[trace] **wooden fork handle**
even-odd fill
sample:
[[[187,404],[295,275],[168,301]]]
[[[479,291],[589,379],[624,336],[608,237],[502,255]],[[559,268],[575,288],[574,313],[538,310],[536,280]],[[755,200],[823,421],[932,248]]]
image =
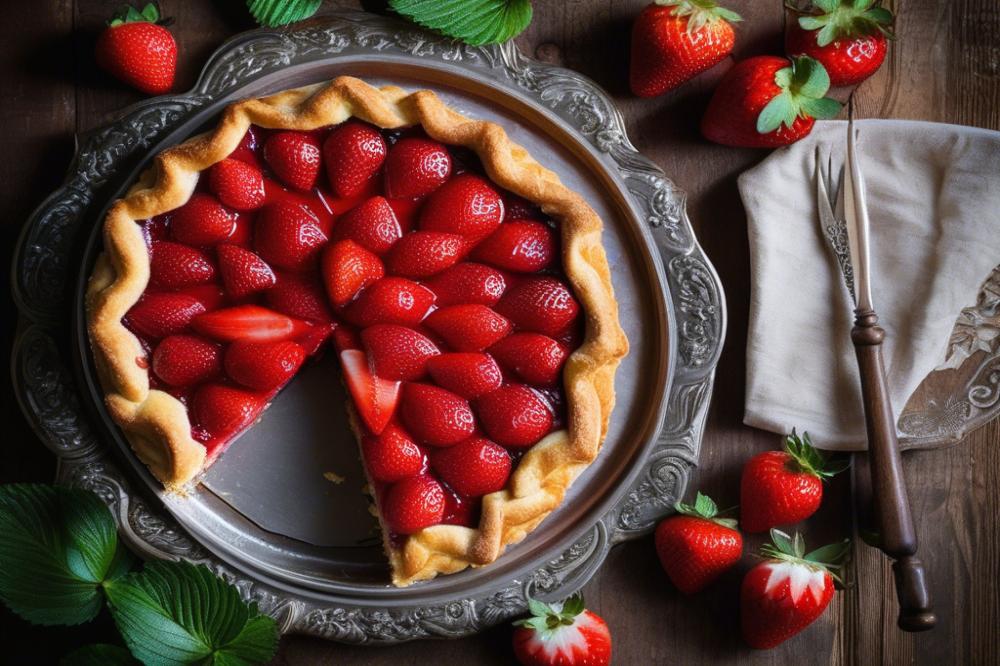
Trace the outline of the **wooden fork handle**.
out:
[[[893,567],[900,610],[897,626],[906,631],[924,631],[933,628],[937,620],[932,609],[923,563],[916,557],[917,541],[903,477],[894,416],[889,398],[881,347],[885,335],[873,310],[855,310],[855,326],[851,332],[859,367],[867,430],[873,495],[880,534],[880,549],[895,561]]]

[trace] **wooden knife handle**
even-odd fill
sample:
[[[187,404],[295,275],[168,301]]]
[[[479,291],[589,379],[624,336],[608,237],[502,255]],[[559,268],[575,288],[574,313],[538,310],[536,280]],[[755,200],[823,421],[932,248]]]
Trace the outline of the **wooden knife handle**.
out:
[[[877,325],[878,317],[873,310],[855,310],[855,327],[851,331],[859,367],[868,436],[873,495],[881,536],[880,549],[895,561],[893,567],[900,610],[897,626],[906,631],[924,631],[933,628],[937,619],[932,610],[923,563],[916,557],[917,539],[910,511],[902,470],[894,416],[889,397],[881,348],[886,332]]]

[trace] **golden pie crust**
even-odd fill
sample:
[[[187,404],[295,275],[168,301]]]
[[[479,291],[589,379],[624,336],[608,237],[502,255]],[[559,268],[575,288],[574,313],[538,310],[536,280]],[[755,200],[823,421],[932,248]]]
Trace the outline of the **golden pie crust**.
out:
[[[466,118],[448,107],[431,91],[408,92],[393,86],[377,89],[356,78],[341,77],[329,82],[230,104],[216,128],[161,153],[123,198],[113,203],[103,224],[104,252],[96,262],[86,293],[88,327],[95,363],[110,414],[124,432],[136,454],[169,491],[182,492],[205,467],[205,448],[191,437],[187,407],[168,393],[150,388],[147,358],[139,341],[121,321],[144,292],[150,275],[149,254],[138,222],[181,207],[194,192],[200,172],[231,154],[252,124],[274,129],[309,130],[337,124],[354,117],[385,129],[419,125],[433,140],[474,150],[492,182],[540,206],[545,213],[560,222],[564,271],[585,313],[585,341],[566,361],[564,376],[568,427],[550,434],[524,454],[504,489],[484,496],[479,526],[435,525],[408,536],[400,547],[386,547],[396,586],[494,562],[507,545],[519,542],[559,505],[573,480],[595,459],[603,441],[614,402],[614,373],[629,346],[620,324],[607,260],[601,241],[602,221],[581,196],[562,185],[557,175],[541,166],[496,123]]]

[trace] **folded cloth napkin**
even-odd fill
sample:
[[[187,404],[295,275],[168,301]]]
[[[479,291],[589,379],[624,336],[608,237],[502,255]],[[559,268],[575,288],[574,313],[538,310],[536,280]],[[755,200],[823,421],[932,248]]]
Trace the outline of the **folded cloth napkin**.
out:
[[[1000,261],[1000,132],[926,122],[870,120],[855,122],[871,227],[872,286],[874,306],[887,335],[883,350],[892,405],[897,418],[911,394],[929,372],[944,360],[949,334],[962,308],[974,304],[978,289]],[[817,447],[857,451],[867,447],[858,371],[849,332],[853,322],[853,304],[819,223],[815,194],[816,148],[832,156],[835,172],[843,162],[846,149],[846,122],[818,122],[808,138],[778,151],[739,178],[739,187],[748,218],[752,287],[747,352],[747,381],[744,423],[779,433],[808,431]]]

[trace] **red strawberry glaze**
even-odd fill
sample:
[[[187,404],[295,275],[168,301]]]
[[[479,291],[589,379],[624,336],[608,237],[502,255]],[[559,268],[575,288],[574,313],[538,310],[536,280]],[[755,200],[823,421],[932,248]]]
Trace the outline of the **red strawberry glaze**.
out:
[[[391,495],[386,528],[395,544],[423,521],[472,526],[478,524],[482,497],[461,495],[428,461],[431,456],[456,446],[455,452],[440,456],[438,465],[467,493],[499,487],[533,443],[524,441],[524,433],[502,432],[511,415],[496,412],[506,389],[526,385],[551,414],[551,429],[535,428],[538,438],[565,426],[565,394],[560,380],[563,362],[553,350],[573,351],[582,337],[582,318],[568,282],[557,263],[519,249],[541,247],[547,256],[558,255],[558,225],[520,197],[496,188],[508,213],[501,222],[463,222],[440,218],[444,214],[468,215],[468,188],[445,186],[456,178],[480,188],[491,186],[475,156],[465,149],[446,147],[454,167],[442,186],[415,198],[388,198],[382,170],[368,178],[361,192],[348,198],[335,196],[322,169],[311,191],[298,191],[285,186],[264,157],[264,146],[273,132],[254,127],[230,157],[255,166],[263,173],[263,203],[251,210],[228,210],[236,221],[230,237],[218,240],[219,223],[200,234],[197,220],[185,219],[187,237],[212,239],[209,245],[192,246],[193,254],[219,267],[219,252],[237,255],[233,246],[274,256],[274,234],[258,236],[257,222],[265,210],[304,208],[315,221],[309,237],[291,242],[315,243],[317,226],[324,237],[309,260],[275,266],[276,283],[257,289],[224,289],[222,270],[200,272],[201,284],[169,289],[170,280],[149,283],[142,312],[124,319],[164,376],[195,379],[169,385],[151,371],[151,387],[173,394],[189,408],[193,438],[205,445],[210,463],[257,418],[288,380],[273,365],[256,359],[254,354],[273,349],[294,357],[283,362],[297,367],[298,356],[322,354],[329,340],[341,357],[362,443],[361,449],[373,492],[380,506]],[[336,270],[358,270],[356,262],[321,261],[326,249],[345,239],[375,247],[385,264],[385,275],[369,282]],[[373,236],[378,229],[355,214],[340,229],[338,219],[376,197],[386,197],[400,231]],[[177,335],[192,336],[199,349],[218,350],[218,360],[169,368],[174,348],[155,354],[165,333],[178,348]],[[148,248],[158,241],[179,242],[171,231],[172,211],[141,223]],[[460,239],[460,254],[425,257],[416,240],[439,236]],[[460,477],[483,448],[484,427],[492,429],[489,457],[489,479]],[[392,158],[394,147],[402,136],[431,142],[419,128],[382,132],[390,166],[406,162]],[[421,410],[405,410],[405,396],[421,394],[417,384],[440,390]],[[402,511],[398,505],[406,497],[425,498],[434,504]],[[207,172],[196,188],[198,196],[215,198]],[[309,132],[309,140],[323,147],[332,127]],[[352,280],[365,283],[347,303],[343,295]],[[458,412],[466,420],[471,409],[473,424],[449,422]],[[248,376],[258,364],[271,381]],[[558,308],[547,307],[545,295],[559,295]],[[460,375],[464,366],[482,374],[465,380]],[[545,280],[545,290],[526,287],[534,280]],[[424,205],[433,194],[436,202],[428,215]],[[244,330],[259,321],[266,331]],[[428,372],[424,363],[431,358],[440,358]],[[372,344],[390,345],[379,355]],[[503,461],[502,450],[510,456],[509,472]],[[547,348],[524,347],[536,340]],[[205,311],[210,317],[190,323]],[[380,368],[393,376],[373,374]],[[445,196],[456,191],[454,204]]]

